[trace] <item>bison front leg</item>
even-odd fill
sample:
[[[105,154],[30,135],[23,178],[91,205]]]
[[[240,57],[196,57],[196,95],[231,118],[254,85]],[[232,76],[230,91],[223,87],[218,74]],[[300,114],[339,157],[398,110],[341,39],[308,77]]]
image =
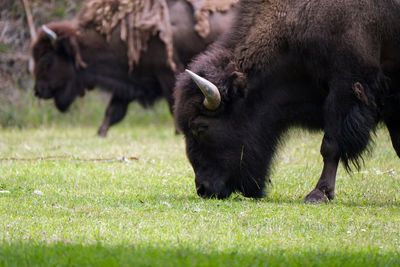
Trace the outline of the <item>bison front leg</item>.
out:
[[[127,110],[130,101],[119,98],[113,95],[111,100],[107,108],[103,122],[98,131],[98,135],[102,137],[106,136],[108,131],[111,126],[119,122],[125,117]]]
[[[337,143],[330,138],[326,133],[322,141],[321,150],[321,154],[323,157],[324,164],[322,173],[320,178],[317,184],[315,189],[310,192],[306,197],[304,201],[307,203],[314,203],[325,202],[334,198],[334,195],[336,176],[340,156]]]
[[[324,120],[325,124],[324,128],[325,134],[321,148],[321,153],[323,157],[324,163],[323,171],[315,189],[305,197],[305,202],[321,202],[333,199],[334,197],[336,174],[339,161],[341,159],[348,171],[350,171],[349,162],[353,163],[356,168],[360,168],[359,161],[362,153],[366,148],[371,139],[371,133],[376,126],[378,121],[378,117],[374,101],[374,97],[367,95],[364,87],[374,92],[380,90],[375,86],[381,82],[381,76],[379,72],[375,75],[369,75],[366,77],[376,77],[370,81],[365,78],[364,85],[356,81],[348,80],[341,78],[349,76],[344,74],[331,81],[329,88],[330,92],[325,102],[324,113]],[[362,75],[353,75],[356,77]]]

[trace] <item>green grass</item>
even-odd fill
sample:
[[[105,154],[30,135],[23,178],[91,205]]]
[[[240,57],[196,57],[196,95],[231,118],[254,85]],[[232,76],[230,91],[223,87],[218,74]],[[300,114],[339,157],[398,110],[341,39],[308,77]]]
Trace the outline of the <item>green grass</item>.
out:
[[[11,193],[0,193],[0,266],[117,266],[267,266],[400,266],[400,163],[391,146],[389,137],[385,129],[379,129],[373,151],[365,160],[365,168],[349,176],[341,166],[337,178],[336,199],[328,204],[308,205],[302,203],[303,198],[315,185],[322,167],[319,150],[322,134],[293,130],[287,135],[274,164],[268,196],[260,200],[248,199],[236,194],[225,201],[200,199],[195,192],[193,171],[185,156],[183,137],[174,135],[173,123],[164,101],[160,103],[152,110],[144,110],[137,106],[131,107],[125,121],[111,129],[106,139],[98,138],[95,134],[102,118],[105,106],[104,98],[90,94],[84,101],[79,100],[72,108],[71,112],[64,115],[55,111],[52,103],[32,101],[29,107],[10,108],[21,127],[7,127],[0,129],[0,158],[34,159],[39,157],[62,156],[57,160],[0,160],[0,189]],[[95,162],[88,159],[116,159],[135,155],[140,160]],[[33,194],[39,189],[44,195]]]

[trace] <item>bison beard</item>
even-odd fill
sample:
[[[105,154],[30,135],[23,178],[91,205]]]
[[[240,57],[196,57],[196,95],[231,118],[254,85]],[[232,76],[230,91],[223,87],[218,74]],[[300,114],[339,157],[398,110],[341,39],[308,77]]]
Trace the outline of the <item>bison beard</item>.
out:
[[[219,107],[211,109],[204,104],[205,97],[197,85],[202,82],[194,76],[184,73],[179,76],[175,90],[175,106],[174,111],[176,123],[185,136],[187,155],[194,169],[197,193],[203,197],[225,198],[235,191],[249,197],[261,197],[264,193],[265,184],[276,149],[282,134],[293,126],[325,130],[320,150],[324,163],[322,172],[316,187],[305,198],[305,202],[320,202],[334,199],[337,166],[341,159],[348,171],[352,165],[359,169],[363,151],[369,148],[371,136],[380,120],[386,124],[391,136],[393,146],[400,157],[400,81],[400,4],[388,0],[382,1],[369,0],[361,2],[352,0],[338,1],[280,1],[242,0],[234,27],[216,44],[194,60],[189,69],[218,87],[221,99]]]

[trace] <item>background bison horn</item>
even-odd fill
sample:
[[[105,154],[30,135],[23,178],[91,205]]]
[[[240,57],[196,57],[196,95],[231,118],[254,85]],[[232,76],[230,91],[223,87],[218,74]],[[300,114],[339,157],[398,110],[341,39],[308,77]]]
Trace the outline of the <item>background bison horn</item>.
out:
[[[221,100],[221,96],[219,91],[217,87],[212,83],[189,70],[185,70],[191,77],[192,79],[197,85],[205,96],[205,99],[203,103],[206,108],[210,110],[214,110],[218,108],[220,106]]]
[[[57,34],[46,26],[47,25],[42,25],[42,28],[43,30],[51,40],[53,43],[57,38]]]

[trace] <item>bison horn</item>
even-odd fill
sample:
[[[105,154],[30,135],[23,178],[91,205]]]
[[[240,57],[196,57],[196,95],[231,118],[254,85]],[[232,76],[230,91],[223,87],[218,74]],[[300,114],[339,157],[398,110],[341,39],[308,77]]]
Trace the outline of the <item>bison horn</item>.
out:
[[[57,34],[46,26],[47,25],[43,25],[42,28],[43,30],[51,40],[53,43],[57,38]]]
[[[218,88],[212,83],[206,79],[201,77],[198,75],[189,70],[185,70],[190,76],[200,89],[201,90],[205,97],[203,104],[207,109],[211,110],[215,110],[220,106],[221,100],[221,96]]]

